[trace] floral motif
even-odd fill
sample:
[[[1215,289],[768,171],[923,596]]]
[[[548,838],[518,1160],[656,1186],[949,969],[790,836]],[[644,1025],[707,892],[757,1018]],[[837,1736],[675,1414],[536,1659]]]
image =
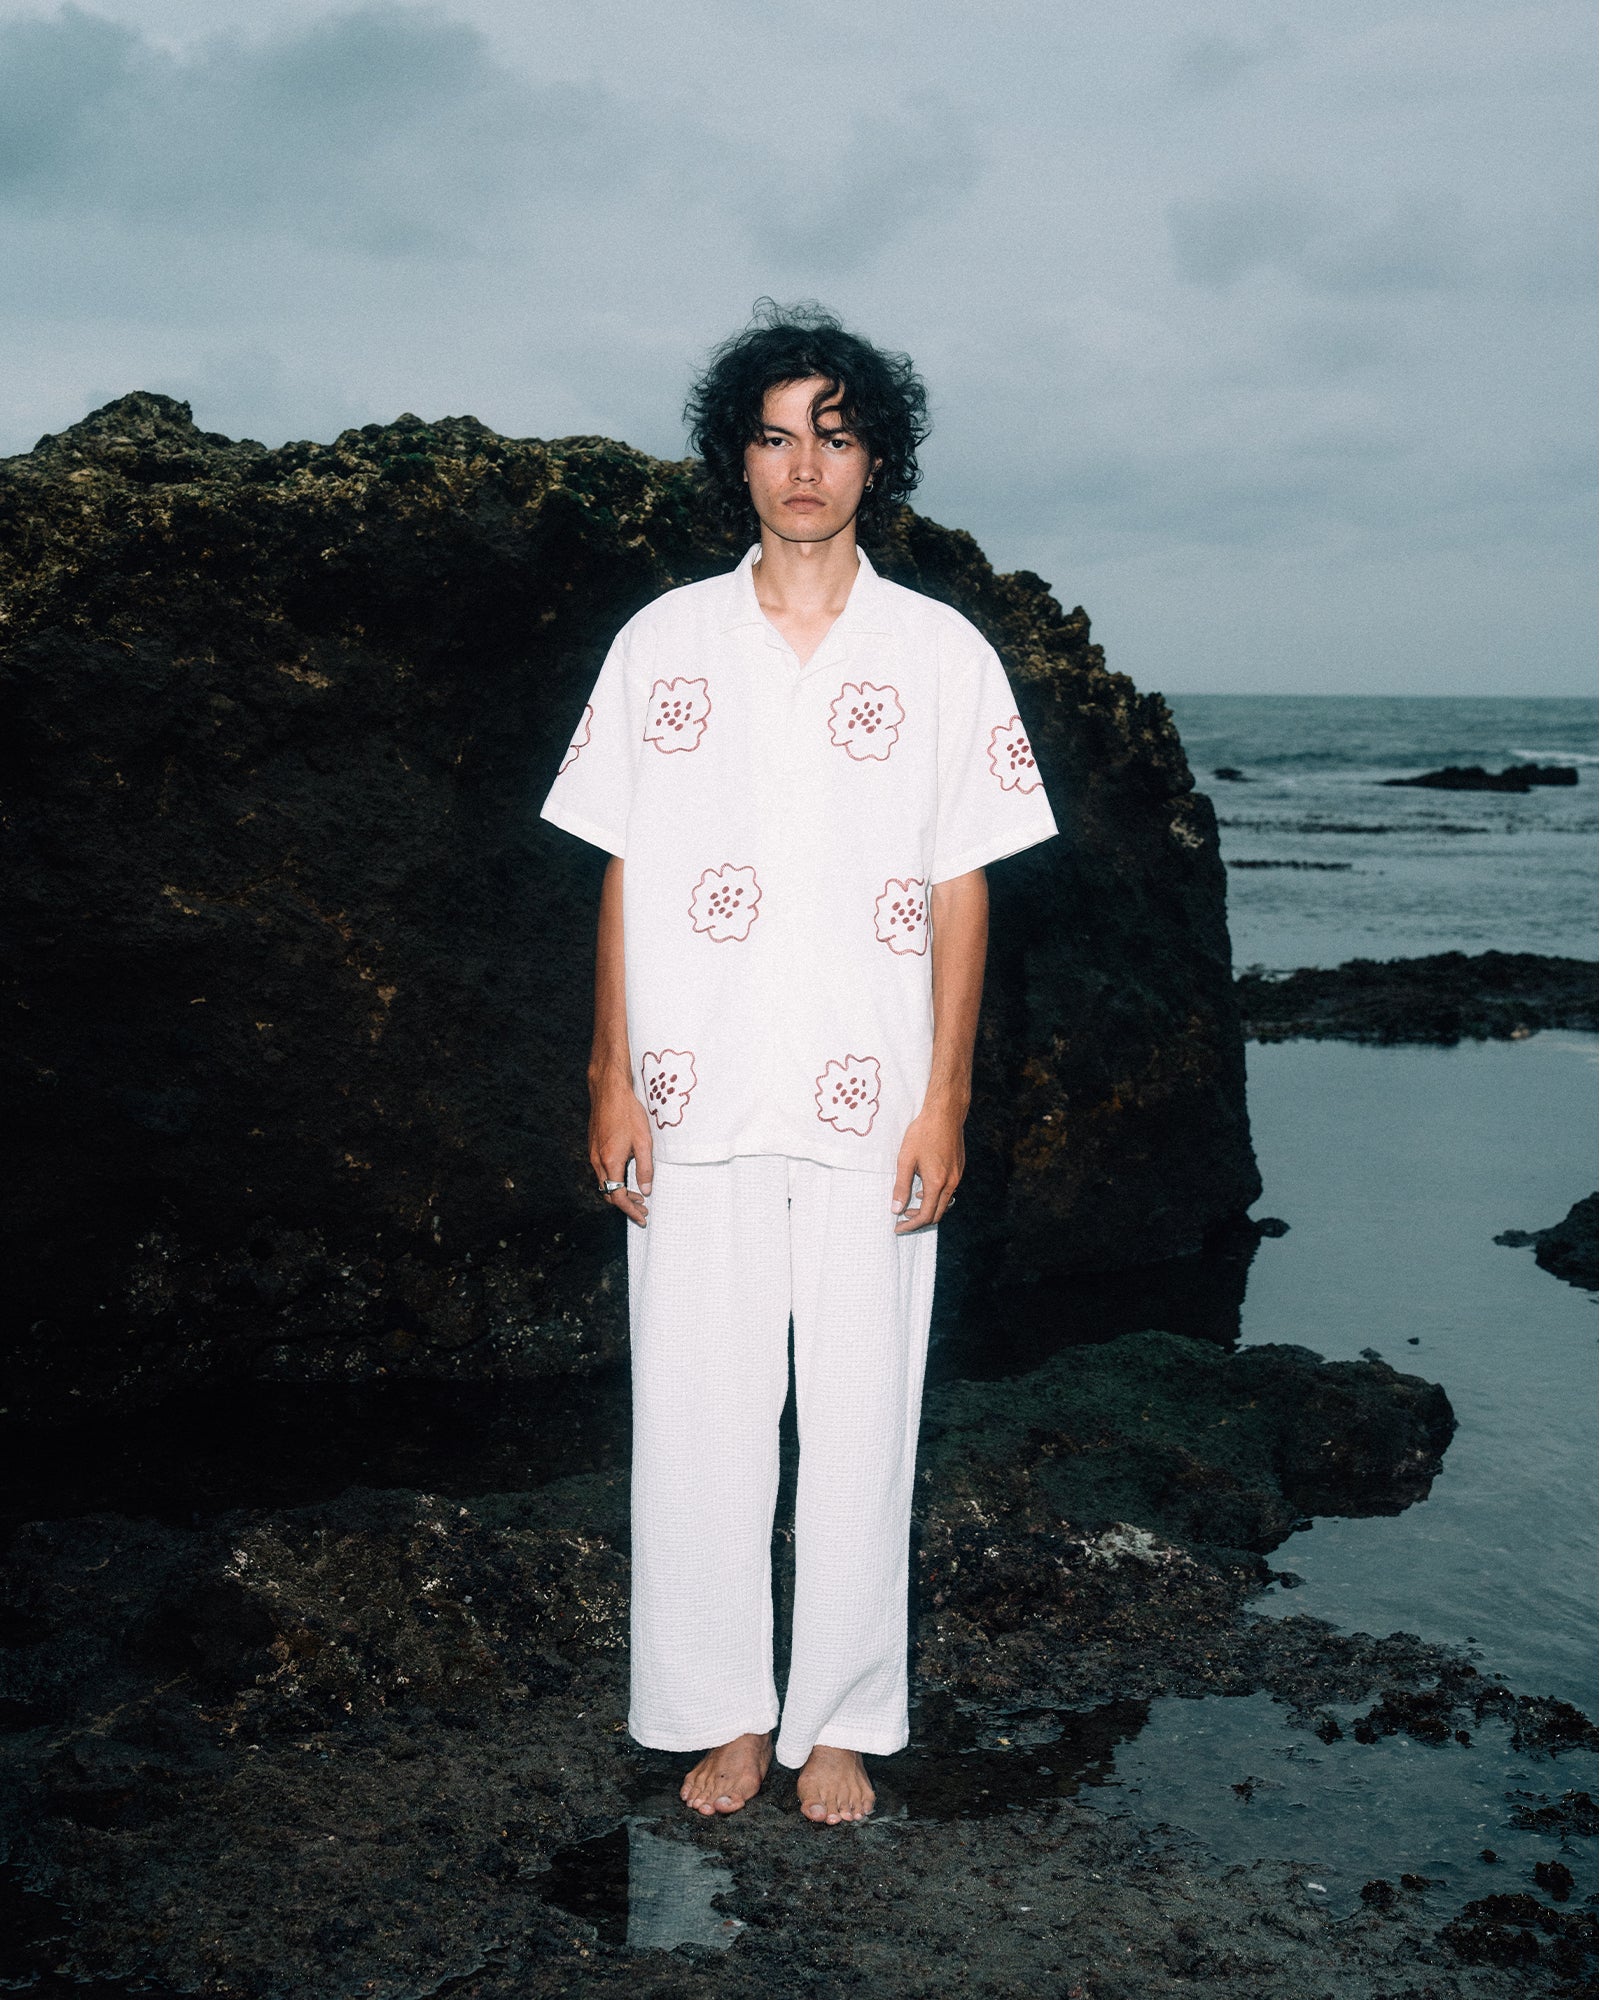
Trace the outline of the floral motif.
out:
[[[589,743],[593,711],[591,704],[586,704],[576,730],[558,770],[558,775],[564,773],[576,760],[582,749]]]
[[[689,911],[693,930],[707,934],[715,941],[741,941],[746,938],[758,914],[761,891],[753,868],[724,864],[716,869],[706,869],[695,886]]]
[[[905,716],[896,689],[887,685],[845,683],[831,706],[829,720],[831,742],[856,760],[885,761],[892,751]]]
[[[903,881],[890,878],[877,900],[875,908],[876,937],[898,955],[922,955],[927,947],[927,884],[917,877]]]
[[[988,753],[990,768],[999,780],[1003,789],[1030,792],[1039,788],[1041,781],[1030,742],[1019,717],[1014,715],[1008,724],[996,726],[991,732]]]
[[[863,1135],[869,1132],[876,1116],[881,1086],[878,1058],[846,1055],[842,1061],[830,1060],[816,1082],[816,1099],[819,1119],[840,1131]]]
[[[688,1100],[697,1083],[692,1052],[667,1049],[657,1053],[646,1052],[640,1061],[645,1107],[658,1128],[679,1125]]]
[[[691,751],[699,747],[711,709],[707,681],[702,678],[654,682],[651,690],[644,739],[664,753]]]

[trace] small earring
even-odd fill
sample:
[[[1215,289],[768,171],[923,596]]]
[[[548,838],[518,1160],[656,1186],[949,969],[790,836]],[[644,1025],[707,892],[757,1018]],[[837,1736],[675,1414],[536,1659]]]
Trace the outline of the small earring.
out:
[[[866,481],[865,490],[872,491],[874,481],[870,478]]]

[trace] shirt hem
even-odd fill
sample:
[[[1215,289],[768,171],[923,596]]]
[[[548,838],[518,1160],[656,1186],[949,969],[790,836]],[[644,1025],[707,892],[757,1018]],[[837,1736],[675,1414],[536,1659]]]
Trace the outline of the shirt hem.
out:
[[[1039,828],[1018,834],[1013,832],[967,849],[947,862],[935,861],[930,874],[930,885],[956,877],[1010,856],[1058,835],[1060,829],[1053,824],[1046,828]]]
[[[619,858],[624,857],[624,843],[615,833],[584,817],[562,808],[551,809],[548,805],[541,808],[540,817],[575,836]]]
[[[770,1142],[733,1142],[663,1150],[658,1139],[654,1153],[655,1162],[667,1166],[723,1163],[736,1157],[755,1156],[776,1156],[807,1159],[820,1164],[858,1172],[892,1176],[898,1167],[898,1142],[892,1155],[850,1156],[828,1149],[824,1145],[774,1136]]]

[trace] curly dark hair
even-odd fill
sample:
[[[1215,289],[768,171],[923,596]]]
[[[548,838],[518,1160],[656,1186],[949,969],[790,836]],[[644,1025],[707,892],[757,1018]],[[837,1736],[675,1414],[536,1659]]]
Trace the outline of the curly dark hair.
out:
[[[844,328],[836,315],[811,302],[784,307],[765,297],[757,302],[748,326],[715,349],[693,387],[685,411],[692,451],[701,459],[706,494],[723,527],[732,532],[748,532],[756,519],[744,478],[744,451],[760,437],[765,393],[771,388],[817,376],[828,384],[812,404],[812,420],[837,397],[841,418],[879,463],[856,517],[859,531],[870,537],[920,482],[917,449],[928,434],[926,389],[907,355],[881,350]]]

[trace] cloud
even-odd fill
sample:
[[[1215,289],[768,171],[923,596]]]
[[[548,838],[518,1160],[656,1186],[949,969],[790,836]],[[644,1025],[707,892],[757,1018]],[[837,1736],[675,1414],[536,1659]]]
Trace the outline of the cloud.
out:
[[[784,156],[753,176],[740,206],[753,243],[790,261],[826,260],[841,269],[856,267],[916,223],[934,214],[945,216],[976,187],[982,163],[980,150],[966,120],[946,98],[925,97],[887,105],[857,117],[842,143],[798,130],[782,150]]]
[[[1249,38],[1217,31],[1193,35],[1180,45],[1172,67],[1180,87],[1197,94],[1209,95],[1226,89],[1242,77],[1293,47],[1293,40],[1280,25],[1269,33]]]
[[[1239,194],[1175,201],[1167,211],[1173,251],[1179,273],[1191,283],[1213,288],[1227,287],[1255,270],[1267,266],[1297,267],[1325,224],[1325,205],[1313,192],[1289,189],[1260,189]]]
[[[1356,213],[1349,204],[1341,208],[1310,189],[1279,186],[1174,202],[1167,210],[1173,259],[1182,278],[1199,286],[1222,290],[1263,269],[1289,274],[1311,291],[1354,296],[1368,293],[1435,290],[1461,284],[1471,274],[1475,250],[1457,202],[1421,191],[1403,194],[1376,212]]]
[[[139,226],[281,234],[377,256],[451,254],[471,246],[475,211],[495,214],[529,178],[555,183],[582,164],[589,187],[616,181],[621,118],[599,91],[530,86],[498,65],[481,31],[430,13],[381,4],[336,14],[252,43],[226,36],[174,56],[121,27],[69,6],[53,18],[0,23],[0,122],[12,135],[0,168],[0,197],[13,214],[116,216]]]
[[[506,236],[617,200],[678,216],[712,207],[745,229],[760,252],[790,264],[826,257],[840,268],[857,268],[922,217],[958,201],[975,183],[979,151],[948,101],[893,99],[825,134],[799,127],[756,143],[732,141],[692,118],[665,119],[592,83],[536,82],[506,67],[481,29],[429,10],[377,3],[328,14],[252,41],[223,35],[173,55],[127,28],[70,5],[54,16],[0,22],[0,205],[16,217],[114,217],[141,227],[277,235],[375,258],[450,258],[489,253]]]
[[[1551,637],[1527,673],[1586,686],[1592,634],[1579,605],[1592,557],[1583,535],[1592,307],[1586,24],[1559,0],[1403,0],[1285,14],[1278,0],[1187,13],[1164,0],[1002,1],[977,15],[959,0],[808,0],[807,15],[730,0],[666,10],[647,1],[359,0],[0,0],[0,438],[17,450],[133,385],[187,395],[201,424],[274,442],[395,415],[469,412],[514,435],[604,432],[671,456],[684,450],[679,414],[693,364],[766,294],[819,297],[871,337],[910,351],[931,385],[935,419],[922,497],[934,516],[972,529],[1001,566],[1033,567],[1089,606],[1116,662],[1151,684],[1295,683],[1333,622],[1365,621],[1338,684],[1449,686],[1507,671],[1492,634],[1536,593]],[[1216,644],[1196,652],[1196,601]]]

